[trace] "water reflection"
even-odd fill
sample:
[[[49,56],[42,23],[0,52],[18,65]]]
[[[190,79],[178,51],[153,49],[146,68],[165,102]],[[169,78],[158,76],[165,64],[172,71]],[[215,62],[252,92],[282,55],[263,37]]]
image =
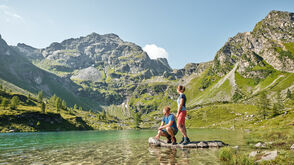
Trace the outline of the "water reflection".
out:
[[[162,148],[151,146],[150,145],[149,150],[150,155],[155,156],[160,164],[163,165],[167,165],[184,164],[189,164],[189,150],[185,149],[181,150],[183,152],[178,152],[179,149],[173,148]]]

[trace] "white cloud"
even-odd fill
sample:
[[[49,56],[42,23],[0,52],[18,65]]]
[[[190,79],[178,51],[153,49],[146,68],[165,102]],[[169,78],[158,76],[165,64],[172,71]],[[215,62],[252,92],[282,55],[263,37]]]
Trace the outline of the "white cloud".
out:
[[[167,58],[168,60],[168,55],[167,51],[163,48],[156,46],[158,45],[152,44],[148,44],[144,46],[143,49],[146,53],[147,51],[147,53],[151,59],[162,58]]]
[[[24,23],[24,19],[19,15],[11,8],[5,5],[0,5],[0,20],[4,21],[8,23],[12,23],[19,22]]]

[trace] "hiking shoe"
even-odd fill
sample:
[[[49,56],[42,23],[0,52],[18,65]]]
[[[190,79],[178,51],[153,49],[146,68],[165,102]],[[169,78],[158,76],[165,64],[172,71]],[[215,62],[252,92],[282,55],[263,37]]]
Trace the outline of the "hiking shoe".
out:
[[[172,145],[176,145],[177,144],[176,139],[174,136],[173,139]]]
[[[181,144],[184,142],[184,137],[182,137],[182,140],[178,143]]]
[[[168,140],[167,142],[168,144],[172,143],[170,134],[167,138]]]
[[[168,144],[172,143],[171,138],[168,138],[167,144],[168,142]]]
[[[189,144],[190,142],[190,141],[188,137],[184,137],[184,140],[182,144],[185,145]]]

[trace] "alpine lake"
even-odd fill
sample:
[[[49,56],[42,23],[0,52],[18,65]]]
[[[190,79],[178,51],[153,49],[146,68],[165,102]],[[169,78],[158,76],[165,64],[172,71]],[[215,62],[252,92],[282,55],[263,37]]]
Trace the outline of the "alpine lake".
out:
[[[145,129],[141,130],[121,130],[99,131],[77,131],[55,132],[40,132],[18,133],[0,133],[0,165],[13,164],[32,164],[36,165],[47,164],[62,164],[66,165],[73,164],[149,164],[221,164],[218,155],[218,148],[192,149],[168,148],[160,148],[148,146],[148,138],[156,135],[157,130]],[[245,144],[244,131],[219,129],[188,129],[188,134],[191,141],[210,140],[220,140],[232,146],[238,145],[242,149],[246,148]],[[180,131],[177,135],[177,141],[181,140]]]

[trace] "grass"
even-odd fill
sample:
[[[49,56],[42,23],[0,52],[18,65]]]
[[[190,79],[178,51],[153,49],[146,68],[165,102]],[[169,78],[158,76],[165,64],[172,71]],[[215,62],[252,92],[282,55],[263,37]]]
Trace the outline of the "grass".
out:
[[[5,110],[1,105],[0,108],[0,132],[8,132],[11,130],[18,132],[23,132],[46,131],[55,131],[78,130],[88,130],[97,129],[101,130],[110,129],[119,129],[123,128],[120,124],[118,120],[109,115],[103,120],[98,118],[99,113],[77,110],[72,109],[68,107],[65,110],[61,108],[60,112],[57,112],[55,107],[50,104],[46,104],[46,112],[44,113],[41,112],[40,104],[36,100],[35,98],[30,97],[30,98],[24,95],[13,93],[9,93],[1,91],[0,94],[0,102],[3,97],[10,100],[12,96],[18,95],[20,99],[20,105],[14,110],[10,110],[8,106]],[[126,123],[124,128],[130,128]]]
[[[291,43],[283,43],[284,47],[285,45],[286,50],[284,50],[280,47],[276,47],[274,48],[276,52],[278,52],[280,54],[279,59],[281,60],[285,59],[283,58],[286,57],[292,60],[294,60],[294,42],[289,42]]]
[[[253,122],[253,117],[248,116],[252,115],[256,116],[257,112],[257,107],[253,105],[237,104],[220,104],[218,105],[210,105],[199,109],[189,110],[188,112],[189,120],[187,120],[187,126],[190,128],[200,128],[198,127],[207,128],[246,128],[246,125]]]

